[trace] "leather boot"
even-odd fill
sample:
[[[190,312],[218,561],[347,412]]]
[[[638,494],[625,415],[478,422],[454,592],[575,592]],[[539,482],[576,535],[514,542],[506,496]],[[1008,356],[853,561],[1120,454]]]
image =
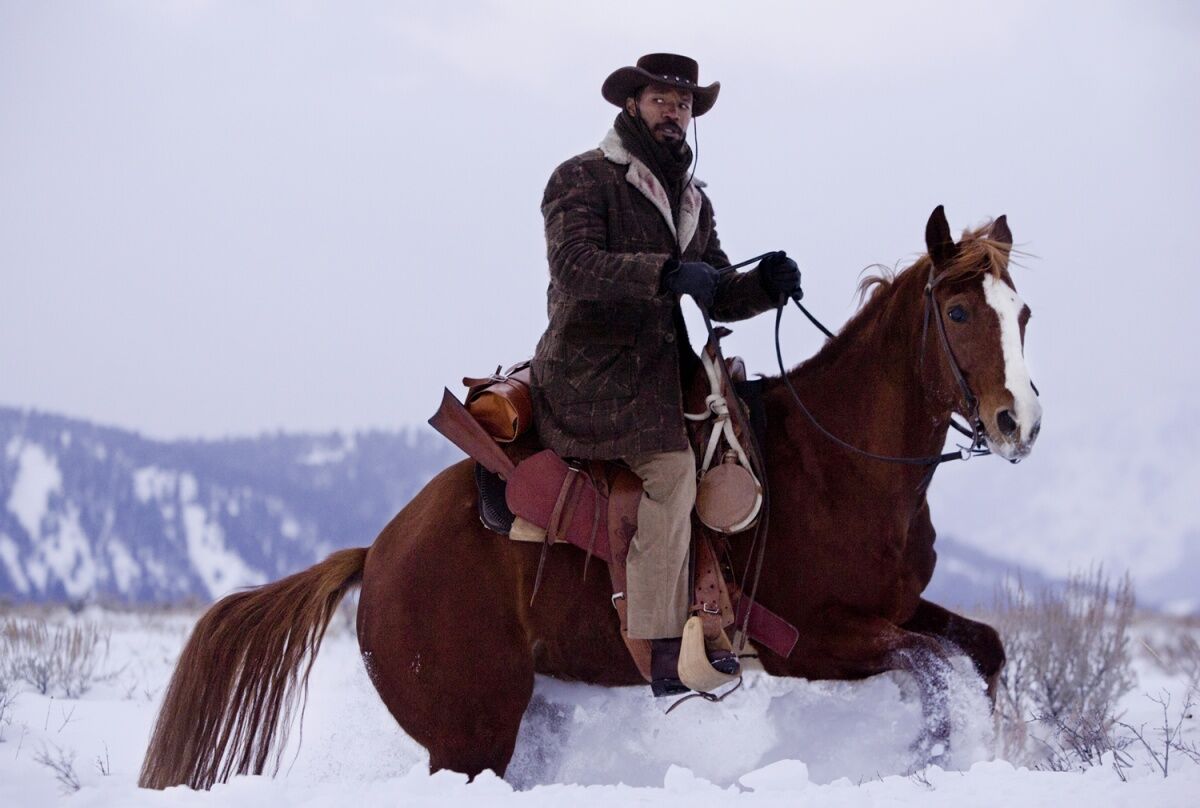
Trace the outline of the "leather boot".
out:
[[[730,651],[720,650],[707,650],[707,659],[714,669],[722,673],[735,676],[739,674],[741,670],[740,662],[736,654]]]
[[[657,697],[684,694],[690,690],[678,679],[678,662],[681,646],[681,638],[651,639],[651,684],[653,695]]]

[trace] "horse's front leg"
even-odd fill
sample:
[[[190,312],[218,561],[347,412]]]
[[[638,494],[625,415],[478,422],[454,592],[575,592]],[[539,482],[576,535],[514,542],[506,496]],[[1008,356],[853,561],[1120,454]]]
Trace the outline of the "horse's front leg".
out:
[[[906,630],[884,619],[843,613],[824,621],[824,629],[805,650],[812,654],[809,659],[826,661],[819,666],[817,677],[855,678],[873,675],[892,670],[902,670],[911,674],[917,684],[922,704],[923,720],[922,732],[915,745],[921,765],[928,763],[943,765],[949,760],[951,723],[947,695],[953,670],[946,650],[939,640],[925,634]]]
[[[914,616],[901,627],[906,630],[939,638],[947,641],[963,651],[972,661],[976,669],[987,685],[987,694],[994,708],[998,678],[1007,658],[998,632],[989,625],[963,617],[928,601],[922,599]]]

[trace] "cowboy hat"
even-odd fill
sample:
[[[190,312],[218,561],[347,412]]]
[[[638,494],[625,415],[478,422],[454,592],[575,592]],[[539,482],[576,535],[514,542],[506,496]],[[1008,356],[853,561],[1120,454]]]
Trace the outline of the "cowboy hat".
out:
[[[676,54],[659,53],[642,56],[635,66],[623,67],[611,73],[602,85],[602,95],[608,102],[623,108],[626,99],[635,95],[639,89],[651,83],[655,83],[690,91],[693,95],[693,116],[697,117],[708,111],[714,104],[720,89],[720,82],[714,82],[706,87],[698,85],[698,63],[693,59]]]

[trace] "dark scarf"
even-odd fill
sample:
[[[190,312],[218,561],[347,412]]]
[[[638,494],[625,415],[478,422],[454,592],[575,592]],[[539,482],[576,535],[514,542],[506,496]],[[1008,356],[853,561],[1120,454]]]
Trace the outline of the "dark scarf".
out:
[[[693,155],[685,140],[676,144],[658,143],[643,120],[632,116],[625,111],[620,111],[613,125],[624,147],[648,167],[663,186],[671,203],[673,217],[678,220],[680,204]]]

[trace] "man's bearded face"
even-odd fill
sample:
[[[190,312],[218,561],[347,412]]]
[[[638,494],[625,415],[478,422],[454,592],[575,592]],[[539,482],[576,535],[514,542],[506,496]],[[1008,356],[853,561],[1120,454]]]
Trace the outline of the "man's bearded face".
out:
[[[631,98],[627,103],[627,108],[631,114],[635,114],[643,120],[657,142],[677,144],[683,141],[692,116],[692,107],[693,97],[691,92],[663,85],[651,84],[640,92],[636,100]]]

